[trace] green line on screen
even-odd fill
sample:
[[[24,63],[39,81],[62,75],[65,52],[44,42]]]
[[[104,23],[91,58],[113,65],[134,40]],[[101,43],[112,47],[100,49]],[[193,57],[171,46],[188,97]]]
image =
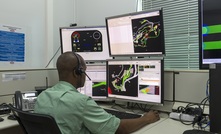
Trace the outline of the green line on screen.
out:
[[[202,34],[210,34],[221,33],[221,25],[213,25],[211,26],[206,26],[202,28]]]
[[[221,49],[221,41],[213,41],[209,42],[204,42],[204,50],[212,50]]]
[[[102,85],[106,85],[106,82],[100,82],[98,83],[93,85],[92,88],[98,87]]]

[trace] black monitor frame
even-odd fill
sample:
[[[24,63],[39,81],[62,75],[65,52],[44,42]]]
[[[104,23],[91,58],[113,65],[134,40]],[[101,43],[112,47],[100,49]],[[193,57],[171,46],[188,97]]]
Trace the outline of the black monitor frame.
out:
[[[126,56],[135,57],[140,56],[138,57],[153,56],[151,55],[157,56],[161,56],[165,55],[165,41],[164,36],[163,15],[163,9],[161,8],[157,8],[159,9],[154,9],[131,13],[107,17],[105,19],[107,30],[108,41],[109,49],[109,53],[111,57]],[[117,19],[124,19],[124,21],[126,17],[126,20],[132,20],[126,22],[126,26],[124,23],[123,26],[125,31],[120,30],[119,34],[120,33],[129,33],[129,34],[125,36],[125,35],[122,36],[120,41],[118,40],[120,42],[113,43],[116,45],[114,48],[111,40],[114,36],[114,40],[118,39],[119,35],[111,34],[111,29],[116,26],[114,25],[117,23],[113,22]],[[117,30],[121,29],[121,21],[117,20],[118,24],[120,24],[119,28]],[[151,31],[149,27],[153,27],[154,30],[155,28],[155,32]],[[119,47],[119,46],[124,44],[127,46],[120,48]],[[129,42],[123,42],[126,41],[121,39],[123,38],[128,38],[125,40]],[[159,40],[155,40],[155,38],[160,38]],[[114,51],[118,51],[118,52],[114,53],[112,52]],[[138,26],[136,26],[132,27],[133,24]],[[148,43],[152,44],[148,46],[147,42]],[[141,35],[143,37],[141,42]],[[143,40],[144,38],[145,36],[145,41]],[[111,25],[110,21],[112,21]],[[113,31],[112,29],[112,33],[114,33]],[[140,43],[142,42],[146,42],[144,43]],[[155,45],[158,44],[158,46]],[[129,32],[126,31],[131,31]],[[117,33],[119,32],[114,32]],[[134,40],[137,39],[136,41]],[[155,46],[152,45],[154,44]],[[116,49],[114,50],[111,49]],[[121,51],[120,53],[119,50]]]
[[[143,58],[139,59],[135,58],[136,59],[126,59],[128,60],[122,59],[116,59],[108,60],[106,61],[107,71],[107,81],[108,97],[109,98],[112,100],[116,100],[130,102],[147,104],[156,105],[163,105],[164,103],[164,60],[162,59],[149,59]],[[138,90],[136,94],[137,94],[137,98],[136,96],[132,96],[132,93],[130,93],[129,98],[127,95],[123,94],[115,94],[120,96],[110,95],[109,83],[110,84],[111,82],[109,77],[113,75],[114,74],[110,75],[109,72],[110,72],[109,68],[109,65],[108,65],[111,61],[115,62],[116,61],[121,64],[121,62],[129,62],[125,64],[128,65],[132,62],[133,62],[131,65],[134,65],[134,60],[135,61],[142,62],[142,63],[145,67],[145,61],[151,62],[151,61],[155,64],[156,61],[159,62],[160,66],[158,66],[160,69],[160,81],[159,79],[160,84],[158,86],[158,91],[156,90],[157,85],[156,83],[155,88],[154,85],[149,85],[150,87],[148,88],[153,88],[155,89],[155,91],[153,92],[157,91],[158,93],[156,94],[152,93],[148,93],[153,97],[152,99],[158,99],[158,101],[148,100],[149,99],[144,100],[140,99],[140,97],[144,97],[145,92],[142,96],[139,92],[143,92],[141,88],[142,85],[144,86],[148,86],[143,83],[143,85],[140,80],[138,80],[138,83],[134,85],[130,84],[132,85],[129,86],[137,87],[135,86],[138,84],[137,90]],[[132,83],[133,83],[133,79],[128,78],[131,84]],[[151,65],[153,64],[148,64],[148,66],[152,66],[152,68],[155,68]],[[137,67],[143,71],[142,66],[140,67],[142,68]],[[155,97],[159,97],[158,98],[154,98],[155,95]],[[154,74],[150,74],[148,75],[152,75]],[[140,78],[138,78],[138,79],[142,78],[139,76]],[[128,97],[125,97],[126,95]],[[116,68],[115,70],[117,71]],[[141,73],[140,75],[142,76]],[[147,81],[149,80],[144,80]],[[151,81],[150,83],[152,83]],[[146,94],[148,94],[147,92]],[[122,97],[123,95],[124,97]],[[151,67],[150,68],[151,70]],[[157,96],[158,95],[160,96]]]
[[[221,49],[213,49],[212,47],[207,49],[208,50],[204,50],[204,47],[208,46],[208,43],[213,42],[211,41],[216,41],[221,40],[220,35],[221,37],[221,34],[217,33],[209,33],[209,28],[210,26],[214,26],[218,24],[220,25],[221,23],[221,19],[218,20],[219,17],[220,19],[220,13],[218,17],[213,16],[218,12],[221,13],[221,8],[219,5],[221,4],[221,2],[218,0],[200,0],[198,1],[199,5],[199,28],[199,69],[204,69],[208,70],[210,64],[219,63],[221,63]],[[206,20],[206,24],[204,24],[204,20],[205,16],[208,16]],[[207,32],[204,36],[203,33],[206,31]],[[207,45],[205,42],[204,44],[204,41],[207,42]],[[205,31],[202,30],[204,29]],[[218,35],[219,37],[216,36]],[[220,4],[218,4],[219,2]],[[219,45],[221,45],[220,43]],[[205,58],[206,57],[208,58]]]

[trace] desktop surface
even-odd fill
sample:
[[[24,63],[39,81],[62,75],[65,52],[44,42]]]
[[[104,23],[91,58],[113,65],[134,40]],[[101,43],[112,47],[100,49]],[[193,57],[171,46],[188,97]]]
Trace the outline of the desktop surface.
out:
[[[214,134],[214,133],[202,130],[194,129],[190,130],[183,131],[185,132],[182,134]]]
[[[186,131],[189,130],[193,129],[191,125],[185,125],[180,122],[169,118],[167,113],[161,112],[160,113],[160,117],[161,117],[159,121],[152,123],[132,133],[133,134],[159,134],[163,133],[168,134],[181,134]],[[6,115],[1,117],[5,118],[3,119],[5,120],[1,122],[0,129],[0,133],[4,133],[6,129],[10,129],[10,130],[15,127],[19,126],[18,122],[16,121],[7,119],[8,115]],[[101,106],[108,109],[114,106],[109,103],[105,103],[107,102],[99,104]],[[208,133],[201,133],[204,134],[212,134],[214,133],[210,133],[206,132]],[[135,113],[139,112],[135,109],[133,109],[137,112]],[[16,133],[18,133],[20,134],[17,130]],[[183,134],[187,134],[189,133],[185,133]]]

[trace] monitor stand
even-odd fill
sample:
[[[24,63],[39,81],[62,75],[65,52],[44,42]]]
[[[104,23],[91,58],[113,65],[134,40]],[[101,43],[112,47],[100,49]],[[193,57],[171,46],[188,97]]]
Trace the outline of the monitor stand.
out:
[[[185,134],[216,134],[214,133],[202,130],[194,129],[190,130],[187,130],[182,133]]]

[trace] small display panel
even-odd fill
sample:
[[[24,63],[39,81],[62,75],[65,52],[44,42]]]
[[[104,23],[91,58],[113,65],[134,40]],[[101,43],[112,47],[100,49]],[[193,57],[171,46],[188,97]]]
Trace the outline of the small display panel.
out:
[[[103,47],[102,36],[101,32],[97,30],[89,30],[91,31],[87,30],[89,31],[76,31],[71,34],[72,46],[72,50],[76,52],[101,52],[103,51]]]
[[[85,61],[104,61],[107,59],[111,59],[109,55],[108,45],[106,27],[104,26],[96,26],[92,27],[61,27],[60,30],[61,49],[61,53],[63,53],[67,51],[72,51],[77,53],[83,57]]]

